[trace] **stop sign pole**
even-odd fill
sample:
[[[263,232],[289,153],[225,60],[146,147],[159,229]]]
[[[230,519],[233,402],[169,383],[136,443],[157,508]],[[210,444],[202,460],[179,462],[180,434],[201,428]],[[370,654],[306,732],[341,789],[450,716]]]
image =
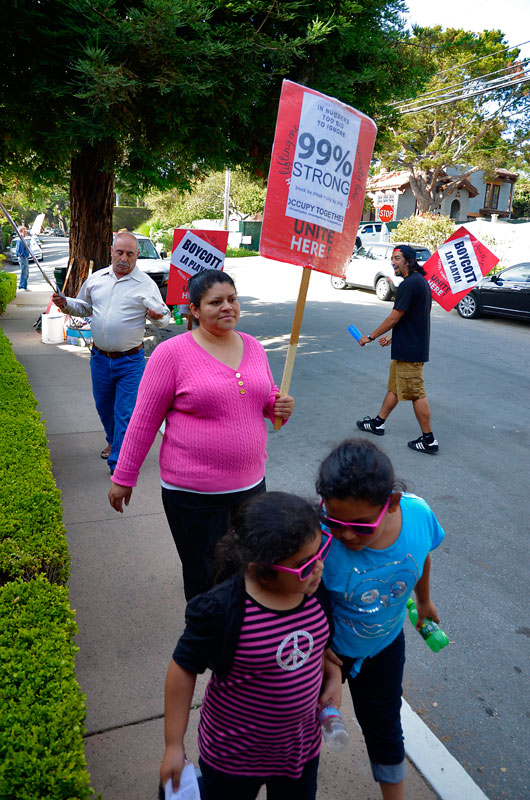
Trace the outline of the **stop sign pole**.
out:
[[[378,214],[381,221],[385,223],[391,221],[394,215],[393,207],[387,204],[382,206],[379,210]]]

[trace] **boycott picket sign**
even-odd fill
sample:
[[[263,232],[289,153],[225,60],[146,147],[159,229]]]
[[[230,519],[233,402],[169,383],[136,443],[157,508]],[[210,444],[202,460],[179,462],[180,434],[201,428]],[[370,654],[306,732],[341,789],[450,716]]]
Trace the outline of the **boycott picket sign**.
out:
[[[353,250],[364,199],[366,182],[376,134],[376,125],[370,118],[353,108],[307,87],[285,80],[282,88],[271,161],[259,250],[263,256],[343,277]]]
[[[216,230],[202,230],[174,229],[174,235],[166,302],[171,305],[189,304],[189,295],[187,291],[187,283],[190,277],[201,272],[206,269],[223,269],[228,238],[228,231]]]
[[[486,246],[464,227],[459,227],[446,241],[428,260],[423,266],[426,272],[426,279],[429,284],[433,298],[447,311],[452,310],[465,295],[486,275],[490,272],[499,260]]]

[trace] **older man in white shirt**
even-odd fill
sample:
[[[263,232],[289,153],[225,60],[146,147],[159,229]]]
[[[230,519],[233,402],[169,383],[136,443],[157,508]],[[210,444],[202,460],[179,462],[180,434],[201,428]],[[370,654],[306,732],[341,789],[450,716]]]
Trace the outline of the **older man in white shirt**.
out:
[[[115,236],[111,250],[111,266],[94,272],[83,284],[76,299],[57,293],[53,294],[53,302],[67,313],[74,316],[92,316],[92,338],[91,371],[94,400],[106,434],[107,446],[101,453],[102,458],[106,458],[112,475],[116,464],[125,432],[135,405],[138,387],[144,370],[145,362],[143,341],[146,315],[159,328],[169,323],[170,315],[155,282],[137,267],[138,245],[135,235],[122,231]]]

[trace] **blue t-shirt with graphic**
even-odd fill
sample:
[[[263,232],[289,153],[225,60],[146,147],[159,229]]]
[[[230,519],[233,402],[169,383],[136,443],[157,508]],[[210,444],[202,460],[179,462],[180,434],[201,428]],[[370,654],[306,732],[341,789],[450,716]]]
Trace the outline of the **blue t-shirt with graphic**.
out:
[[[365,548],[356,552],[348,550],[342,543],[334,538],[324,566],[323,581],[331,597],[335,630],[332,647],[335,652],[355,659],[351,674],[358,674],[364,658],[375,655],[392,643],[402,629],[406,612],[406,603],[422,573],[427,555],[441,543],[445,534],[431,509],[423,499],[411,494],[403,494],[401,498],[402,526],[398,539],[386,549]]]

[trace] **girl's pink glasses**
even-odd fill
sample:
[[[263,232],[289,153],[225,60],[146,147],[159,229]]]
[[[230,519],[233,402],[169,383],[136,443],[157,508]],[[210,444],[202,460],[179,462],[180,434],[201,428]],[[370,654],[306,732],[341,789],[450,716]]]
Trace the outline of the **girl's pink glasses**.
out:
[[[331,534],[324,531],[322,531],[322,536],[326,537],[326,540],[316,555],[311,558],[299,568],[291,568],[280,565],[270,565],[273,570],[296,574],[301,582],[305,580],[313,573],[317,560],[324,560],[328,554],[331,544],[333,538]]]
[[[325,511],[324,506],[324,500],[321,500],[319,511],[319,516],[321,523],[325,525],[332,530],[334,529],[347,528],[353,530],[356,534],[365,535],[371,535],[380,524],[390,504],[391,494],[385,503],[377,520],[373,523],[346,522],[329,517]]]

